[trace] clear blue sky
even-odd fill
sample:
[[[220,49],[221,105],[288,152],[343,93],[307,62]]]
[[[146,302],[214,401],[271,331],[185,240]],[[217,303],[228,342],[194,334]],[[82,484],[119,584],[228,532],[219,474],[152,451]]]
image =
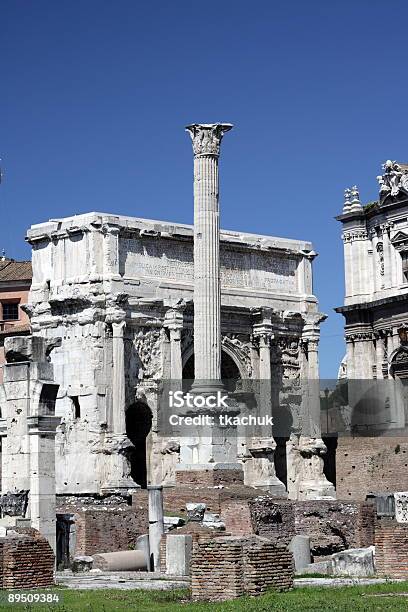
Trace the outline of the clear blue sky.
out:
[[[334,377],[343,353],[343,318],[331,310],[343,301],[343,264],[340,225],[332,218],[342,210],[343,189],[357,182],[364,202],[377,198],[376,177],[385,158],[407,160],[407,37],[408,7],[407,2],[378,0],[305,1],[279,2],[275,0],[194,1],[82,0],[0,0],[1,101],[0,142],[4,181],[0,188],[0,245],[12,258],[30,257],[23,239],[27,226],[54,217],[94,210],[185,222],[192,222],[192,153],[188,135],[182,130],[188,122],[232,121],[236,128],[224,139],[221,175],[222,227],[311,240],[320,255],[314,264],[315,292],[329,318],[322,328],[321,376]]]

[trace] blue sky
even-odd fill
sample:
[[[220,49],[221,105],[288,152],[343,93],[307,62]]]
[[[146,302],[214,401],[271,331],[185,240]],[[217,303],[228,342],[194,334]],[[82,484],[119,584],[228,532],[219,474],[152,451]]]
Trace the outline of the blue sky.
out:
[[[331,309],[343,302],[343,264],[340,225],[332,218],[341,211],[344,187],[358,184],[363,202],[377,198],[376,177],[385,158],[407,161],[406,110],[408,91],[406,29],[408,10],[407,2],[376,0],[309,1],[243,0],[196,1],[80,0],[0,0],[1,95],[0,148],[4,178],[0,191],[0,246],[13,258],[29,257],[29,250],[23,240],[27,226],[50,218],[93,210],[184,222],[192,222],[192,154],[189,139],[183,128],[188,122],[234,122],[235,129],[224,138],[221,168],[222,227],[311,240],[319,254],[314,266],[315,292],[329,318],[322,326],[321,376],[334,377],[343,353],[343,319]]]

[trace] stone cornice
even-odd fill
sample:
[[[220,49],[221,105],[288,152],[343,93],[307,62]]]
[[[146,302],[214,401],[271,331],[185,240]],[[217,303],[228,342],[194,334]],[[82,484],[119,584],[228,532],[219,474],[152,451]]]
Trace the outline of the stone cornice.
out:
[[[385,202],[375,207],[365,210],[364,207],[359,211],[347,212],[334,217],[338,221],[343,223],[355,220],[367,220],[376,217],[382,217],[387,216],[388,213],[403,207],[408,207],[408,197],[403,197],[402,199],[391,202]]]
[[[364,229],[356,229],[352,230],[344,231],[342,235],[343,242],[346,242],[344,243],[360,240],[366,240],[368,239],[368,235],[367,231],[363,228]]]
[[[399,294],[376,300],[373,301],[360,303],[347,305],[334,308],[334,311],[341,314],[361,310],[370,310],[384,305],[393,304],[397,302],[408,301],[408,293],[406,294]]]
[[[89,213],[81,215],[55,220],[35,225],[28,230],[26,240],[31,244],[45,241],[58,240],[79,232],[102,232],[108,228],[115,234],[114,228],[118,228],[121,236],[127,236],[156,237],[183,240],[192,240],[193,234],[193,226],[185,224],[172,223],[163,221],[111,215],[103,213]],[[220,237],[223,244],[231,244],[233,248],[254,249],[269,252],[275,252],[286,255],[295,255],[308,258],[314,257],[313,246],[310,242],[299,240],[221,229]]]

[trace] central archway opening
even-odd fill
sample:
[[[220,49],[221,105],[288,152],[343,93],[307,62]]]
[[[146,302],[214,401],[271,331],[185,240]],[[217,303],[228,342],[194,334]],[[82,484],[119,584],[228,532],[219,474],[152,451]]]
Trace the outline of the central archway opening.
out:
[[[232,357],[224,351],[221,352],[221,377],[226,389],[230,391],[234,391],[236,387],[237,382],[241,377],[239,369]],[[187,360],[183,368],[183,380],[189,381],[189,382],[194,380],[195,373],[194,362],[194,353]]]
[[[129,406],[126,412],[126,433],[129,440],[133,443],[134,447],[129,454],[129,459],[131,467],[131,476],[135,482],[146,489],[148,480],[149,436],[152,424],[152,414],[150,408],[143,402],[139,401]]]

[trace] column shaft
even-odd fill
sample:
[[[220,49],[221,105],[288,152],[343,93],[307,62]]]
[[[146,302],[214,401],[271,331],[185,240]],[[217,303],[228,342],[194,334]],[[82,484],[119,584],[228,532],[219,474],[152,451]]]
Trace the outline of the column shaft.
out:
[[[181,344],[181,330],[177,329],[170,329],[170,348],[171,370],[171,380],[182,380],[182,367]]]
[[[218,190],[218,156],[202,156],[194,159],[194,272],[194,333],[195,355],[195,379],[200,381],[211,380],[221,380],[221,341],[220,318],[220,270],[219,247],[219,213]]]
[[[112,401],[113,405],[112,412],[112,430],[114,434],[124,435],[126,431],[125,412],[126,407],[125,388],[124,344],[124,330],[126,325],[124,321],[112,323],[113,333],[113,376]]]

